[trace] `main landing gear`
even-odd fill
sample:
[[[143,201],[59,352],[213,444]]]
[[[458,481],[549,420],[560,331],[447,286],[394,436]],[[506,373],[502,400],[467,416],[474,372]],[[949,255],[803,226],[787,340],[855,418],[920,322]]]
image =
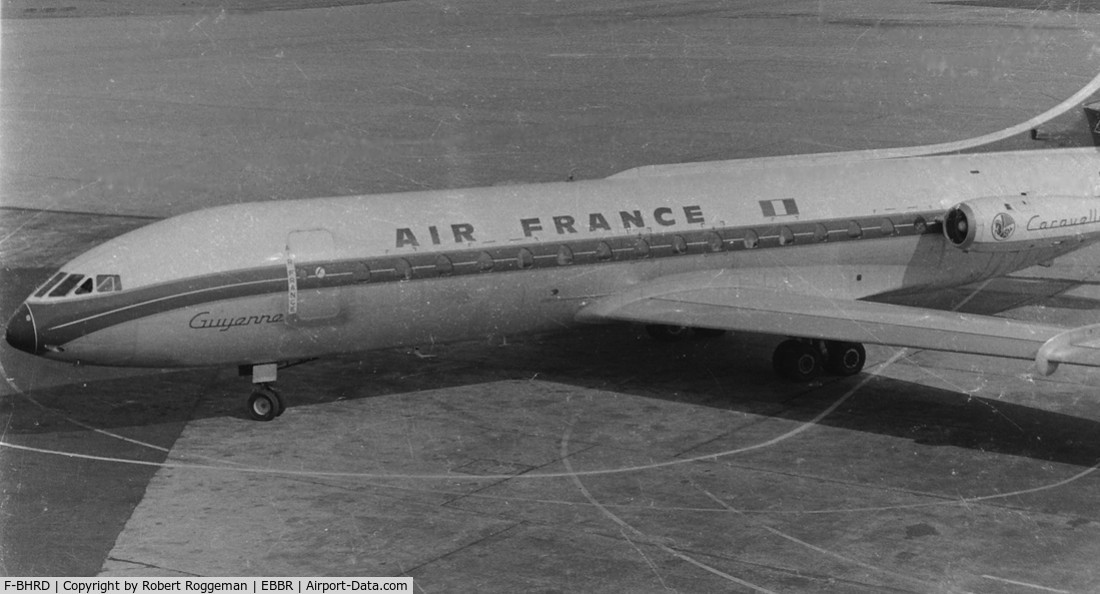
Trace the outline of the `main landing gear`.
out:
[[[790,339],[781,343],[776,349],[773,355],[773,366],[777,374],[792,381],[807,382],[817,378],[823,371],[840,376],[851,376],[861,372],[866,362],[866,350],[860,343],[831,341]]]
[[[799,339],[788,339],[781,343],[776,349],[773,355],[773,366],[777,374],[792,381],[807,382],[814,380],[824,372],[836,376],[851,376],[861,372],[866,362],[866,351],[862,344],[851,342]],[[664,342],[677,342],[690,338],[714,338],[722,335],[725,331],[716,329],[661,325],[648,325],[644,328],[652,338]]]

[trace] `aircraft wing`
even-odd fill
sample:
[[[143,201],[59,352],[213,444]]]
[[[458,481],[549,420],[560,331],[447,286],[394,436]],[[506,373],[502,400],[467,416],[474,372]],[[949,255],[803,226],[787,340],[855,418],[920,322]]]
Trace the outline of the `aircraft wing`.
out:
[[[640,284],[625,292],[600,298],[583,308],[576,317],[582,322],[621,321],[753,332],[816,339],[845,341],[1034,360],[1040,372],[1047,376],[1063,363],[1100,367],[1100,324],[1074,328],[1045,325],[996,317],[804,294],[742,285],[735,276],[718,270],[675,275]]]

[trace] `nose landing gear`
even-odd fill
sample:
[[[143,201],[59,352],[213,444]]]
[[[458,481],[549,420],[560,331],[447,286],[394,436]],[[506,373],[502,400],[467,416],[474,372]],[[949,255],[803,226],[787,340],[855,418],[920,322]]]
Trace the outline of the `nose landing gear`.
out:
[[[276,379],[279,366],[277,363],[240,366],[239,371],[241,375],[251,375],[255,387],[247,400],[246,410],[251,419],[259,421],[270,421],[279,416],[286,410],[285,402],[279,394],[272,386]]]
[[[248,413],[253,420],[262,421],[269,421],[281,415],[285,410],[285,404],[281,396],[272,388],[267,384],[262,384],[257,386],[248,398],[247,403]]]
[[[240,376],[250,376],[255,387],[247,400],[246,410],[250,418],[259,421],[270,421],[283,414],[286,408],[285,401],[273,387],[277,377],[277,370],[315,360],[315,358],[311,358],[279,363],[269,363],[239,366],[238,371]]]

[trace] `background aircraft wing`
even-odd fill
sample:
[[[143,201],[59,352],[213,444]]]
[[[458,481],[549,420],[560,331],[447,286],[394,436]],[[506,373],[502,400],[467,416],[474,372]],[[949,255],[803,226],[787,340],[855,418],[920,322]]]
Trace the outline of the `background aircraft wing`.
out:
[[[734,278],[712,272],[700,272],[673,276],[638,285],[623,293],[604,297],[578,312],[578,321],[594,322],[610,320],[743,331],[807,338],[844,341],[995,356],[1036,361],[1040,373],[1049,376],[1061,362],[1100,367],[1100,325],[1067,328],[996,317],[796,293],[773,289],[743,286]]]

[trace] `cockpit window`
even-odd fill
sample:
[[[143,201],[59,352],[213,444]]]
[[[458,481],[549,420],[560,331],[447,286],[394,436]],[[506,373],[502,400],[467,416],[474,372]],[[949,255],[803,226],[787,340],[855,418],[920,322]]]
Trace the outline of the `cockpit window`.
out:
[[[118,291],[122,290],[120,275],[96,275],[96,292],[101,293]]]
[[[91,293],[93,289],[93,280],[90,276],[78,285],[73,294],[75,295],[79,295]]]
[[[62,272],[56,275],[36,292],[35,297],[47,296],[53,298],[86,295],[94,293],[103,293],[121,291],[122,287],[120,275],[97,275],[69,274]]]
[[[57,272],[47,283],[43,284],[40,288],[34,295],[34,297],[39,298],[43,297],[47,292],[63,278],[67,275],[63,272]]]
[[[67,277],[49,293],[49,297],[62,297],[68,294],[84,277],[84,275],[78,274],[72,274]]]

